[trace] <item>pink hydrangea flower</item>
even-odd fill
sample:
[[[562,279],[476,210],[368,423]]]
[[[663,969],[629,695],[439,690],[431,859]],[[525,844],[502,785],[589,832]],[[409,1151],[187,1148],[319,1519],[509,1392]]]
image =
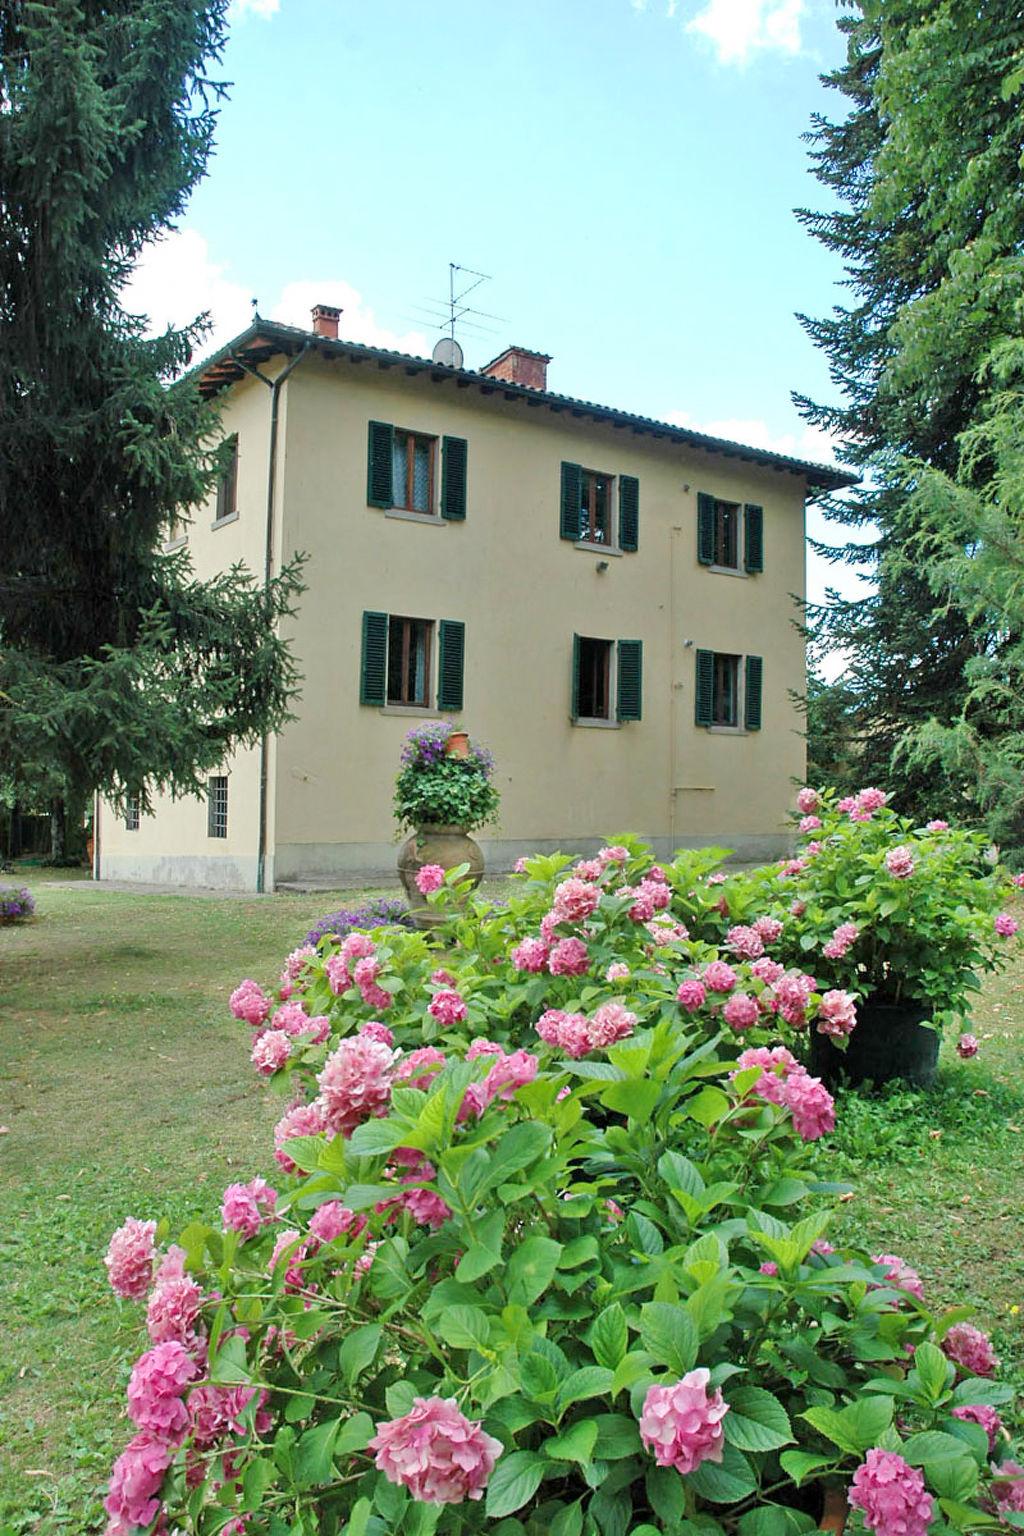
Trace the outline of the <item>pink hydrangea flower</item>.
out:
[[[979,1042],[975,1035],[969,1032],[960,1034],[956,1048],[959,1056],[963,1059],[970,1059],[979,1053]]]
[[[726,883],[728,877],[726,873],[722,871],[717,871],[707,876],[707,886],[718,886]]]
[[[254,980],[246,978],[232,993],[229,1000],[230,1010],[235,1017],[248,1023],[254,1027],[261,1027],[270,1012],[272,1005],[272,1000]]]
[[[460,993],[451,989],[441,989],[435,993],[428,1006],[428,1013],[444,1026],[451,1026],[467,1018],[467,1006]]]
[[[1019,889],[1024,888],[1024,872],[1020,872],[1010,877],[1010,884]]]
[[[548,969],[552,975],[576,976],[584,974],[588,968],[589,956],[586,944],[578,937],[570,937],[558,941],[551,950],[548,961]]]
[[[360,1124],[369,1118],[383,1116],[388,1110],[395,1067],[395,1052],[380,1041],[361,1033],[342,1041],[329,1057],[318,1077],[327,1130],[347,1136]]]
[[[761,957],[764,952],[764,943],[758,931],[753,926],[735,925],[728,930],[725,940],[725,946],[733,954],[741,958],[753,961]]]
[[[737,1032],[753,1027],[758,1022],[759,1012],[757,1001],[751,995],[741,992],[736,992],[728,998],[723,1009],[723,1019]]]
[[[406,1487],[417,1501],[435,1504],[449,1504],[480,1499],[494,1466],[503,1449],[501,1442],[483,1432],[480,1422],[465,1418],[455,1400],[436,1397],[414,1399],[412,1410],[397,1419],[380,1424],[368,1447],[375,1453],[375,1466],[393,1483]]]
[[[316,957],[316,950],[312,944],[306,944],[292,951],[287,957],[281,975],[281,982],[299,980],[308,962]]]
[[[502,1047],[497,1043],[478,1036],[471,1043],[466,1052],[466,1061],[478,1059],[483,1056],[501,1056],[503,1052]]]
[[[554,890],[552,909],[558,916],[560,922],[580,922],[586,919],[596,908],[600,900],[600,890],[593,884],[579,878],[572,877],[560,883]]]
[[[367,956],[361,958],[357,961],[352,974],[356,987],[364,993],[375,984],[382,968],[380,961],[374,956]]]
[[[221,1207],[222,1220],[225,1229],[238,1231],[247,1239],[255,1238],[262,1226],[273,1220],[277,1194],[262,1178],[257,1178],[247,1184],[233,1183],[225,1189]]]
[[[900,1257],[892,1254],[880,1254],[872,1256],[872,1263],[884,1267],[886,1280],[890,1286],[907,1292],[920,1300],[924,1301],[924,1291],[922,1282],[918,1273]]]
[[[711,991],[724,994],[730,992],[736,987],[738,979],[736,972],[726,963],[718,959],[709,963],[703,970],[702,979],[706,987]]]
[[[766,946],[776,942],[782,934],[784,927],[783,922],[775,917],[763,916],[756,919],[752,926]]]
[[[855,924],[847,922],[837,926],[834,930],[831,938],[823,947],[823,956],[829,959],[842,959],[859,935],[859,930]]]
[[[335,995],[341,995],[352,987],[353,983],[351,974],[344,960],[339,953],[328,957],[324,964],[324,969],[331,992]]]
[[[822,1082],[799,1069],[790,1073],[784,1080],[780,1096],[781,1104],[789,1110],[797,1133],[805,1142],[815,1140],[834,1129],[835,1124],[834,1101]]]
[[[949,1358],[971,1375],[983,1377],[993,1376],[999,1362],[993,1351],[989,1337],[985,1332],[965,1321],[953,1325],[946,1334],[941,1347]]]
[[[573,873],[578,879],[589,881],[596,881],[601,878],[605,867],[599,859],[580,860],[574,867]]]
[[[932,833],[949,830],[949,824],[947,821],[940,819],[932,819],[926,825],[926,830]]]
[[[550,951],[549,946],[542,938],[528,937],[515,946],[511,953],[511,963],[515,969],[529,973],[539,973],[546,968]]]
[[[273,1276],[283,1258],[286,1263],[284,1289],[290,1293],[303,1289],[302,1263],[307,1258],[307,1245],[298,1241],[302,1234],[296,1229],[286,1229],[277,1236],[268,1264],[268,1270]]]
[[[686,1373],[679,1382],[671,1386],[654,1385],[646,1393],[639,1421],[640,1434],[646,1448],[654,1453],[658,1465],[672,1467],[684,1475],[691,1473],[705,1461],[722,1462],[724,1443],[723,1421],[729,1409],[719,1388],[708,1393],[709,1369],[701,1367]]]
[[[822,820],[816,815],[810,814],[801,818],[799,825],[799,831],[804,834],[821,829],[822,825]]]
[[[445,877],[445,871],[442,866],[435,864],[426,864],[421,867],[416,874],[415,881],[417,888],[422,895],[429,895],[439,890],[444,885]]]
[[[997,1509],[1001,1515],[1008,1513],[1024,1513],[1024,1467],[1014,1460],[1008,1459],[993,1468],[995,1479],[991,1485],[991,1491],[996,1503]]]
[[[868,787],[859,791],[856,797],[857,806],[871,812],[882,808],[886,805],[888,797],[885,791],[872,787]]]
[[[173,1268],[165,1272],[162,1268],[148,1302],[147,1311],[147,1330],[150,1340],[154,1344],[177,1341],[192,1355],[200,1342],[196,1325],[203,1306],[203,1292],[193,1278]]]
[[[175,1445],[152,1431],[142,1431],[132,1439],[114,1463],[104,1507],[111,1520],[110,1530],[117,1536],[125,1536],[135,1528],[146,1528],[155,1520],[161,1508],[160,1492],[166,1472],[174,1459]]]
[[[354,963],[363,958],[372,958],[376,951],[376,945],[369,935],[358,931],[354,931],[346,936],[341,946],[341,957],[347,966],[352,967]]]
[[[170,1438],[184,1434],[188,1426],[188,1412],[182,1399],[187,1386],[199,1373],[197,1365],[180,1342],[173,1340],[155,1345],[138,1358],[132,1370],[127,1390],[128,1413],[138,1427]]]
[[[581,1014],[568,1014],[560,1010],[555,1009],[546,1011],[536,1025],[537,1032],[547,1043],[561,1049],[574,1060],[582,1056],[591,1048],[588,1020]]]
[[[266,1030],[253,1043],[251,1058],[253,1065],[258,1073],[263,1076],[271,1076],[282,1068],[293,1052],[290,1037],[282,1030]]]
[[[804,1071],[795,1057],[786,1047],[762,1047],[748,1048],[738,1057],[736,1069],[730,1073],[730,1079],[734,1079],[738,1073],[757,1067],[762,1068],[762,1076],[754,1083],[751,1091],[768,1102],[782,1106],[784,1080],[793,1072]]]
[[[310,1218],[309,1231],[318,1242],[327,1243],[334,1241],[337,1237],[350,1232],[356,1238],[367,1226],[366,1216],[356,1214],[337,1200],[331,1200],[319,1206]]]
[[[488,1102],[498,1097],[509,1101],[518,1090],[535,1079],[538,1068],[538,1057],[521,1049],[508,1055],[502,1054],[497,1057],[484,1080],[483,1086]]]
[[[995,932],[1002,937],[1012,937],[1018,930],[1018,922],[1009,914],[1001,911],[994,919]]]
[[[391,1199],[379,1203],[374,1207],[378,1214],[390,1213],[391,1218],[403,1210],[408,1211],[417,1224],[437,1230],[448,1220],[452,1213],[447,1204],[435,1190],[423,1187],[403,1187],[408,1186],[422,1186],[436,1177],[436,1168],[413,1149],[398,1149],[396,1157],[405,1150],[413,1160],[401,1179],[402,1192]]]
[[[301,1002],[284,1002],[276,1011],[270,1021],[270,1031],[280,1031],[290,1036],[297,1037],[310,1031],[312,1023]]]
[[[618,961],[610,963],[605,973],[605,979],[610,982],[621,980],[628,978],[630,974],[630,967],[625,962]]]
[[[792,916],[798,918],[804,915],[806,911],[806,903],[798,899],[792,902],[789,909]]]
[[[848,992],[837,990],[830,990],[823,995],[816,1018],[816,1028],[818,1033],[837,1038],[848,1036],[856,1028],[857,1019],[855,1001]]]
[[[194,1388],[187,1399],[193,1445],[200,1450],[211,1449],[229,1436],[242,1434],[246,1428],[242,1416],[257,1390],[243,1385],[227,1386],[205,1383]]]
[[[776,1277],[779,1272],[777,1263],[771,1260],[762,1262],[759,1266],[759,1273],[771,1277]]]
[[[885,856],[885,864],[888,871],[894,878],[903,879],[910,877],[914,873],[915,863],[911,850],[904,845],[898,845],[887,852]]]
[[[108,1274],[109,1283],[115,1294],[123,1298],[137,1300],[145,1296],[152,1282],[156,1251],[154,1241],[157,1223],[152,1220],[144,1222],[130,1216],[112,1235],[104,1261]]]
[[[286,1142],[292,1139],[320,1134],[327,1128],[322,1106],[315,1101],[309,1104],[297,1104],[290,1108],[278,1122],[273,1133],[275,1158],[284,1171],[290,1173],[295,1171],[296,1165],[283,1149]]]
[[[617,1002],[610,1002],[598,1008],[589,1020],[588,1033],[592,1048],[605,1048],[632,1034],[637,1022],[637,1016]]]
[[[809,787],[804,787],[799,790],[796,799],[796,804],[799,811],[803,814],[808,814],[817,810],[820,802],[820,797],[818,791]]]
[[[601,848],[597,854],[597,858],[603,866],[610,864],[623,864],[627,862],[629,855],[627,849],[621,845],[612,845]]]
[[[1002,1422],[995,1408],[985,1404],[970,1404],[952,1408],[952,1416],[966,1422],[974,1422],[981,1426],[988,1436],[990,1453],[994,1451],[1002,1429]]]
[[[862,1511],[865,1526],[880,1536],[925,1536],[934,1513],[933,1499],[926,1491],[922,1471],[911,1467],[899,1454],[874,1447],[866,1452],[865,1460],[853,1475],[848,1502]]]
[[[406,1083],[412,1087],[426,1090],[446,1064],[446,1056],[434,1046],[426,1046],[418,1049],[401,1058],[398,1063],[395,1074],[395,1083]]]
[[[791,878],[803,872],[807,867],[807,858],[797,857],[785,861],[779,871],[778,878],[782,879]]]
[[[683,981],[677,990],[676,999],[679,1006],[688,1012],[695,1012],[705,1004],[707,994],[706,987],[702,981],[692,978]]]
[[[391,1030],[380,1021],[371,1020],[361,1026],[358,1033],[366,1037],[377,1041],[389,1047],[394,1045],[394,1036]]]
[[[771,987],[773,1003],[776,1009],[786,1022],[795,1027],[802,1027],[806,1021],[805,1015],[811,994],[815,988],[814,978],[798,971],[785,972]]]
[[[525,874],[527,871],[527,861],[525,857],[521,856],[516,859],[513,868],[513,873],[518,874]]]

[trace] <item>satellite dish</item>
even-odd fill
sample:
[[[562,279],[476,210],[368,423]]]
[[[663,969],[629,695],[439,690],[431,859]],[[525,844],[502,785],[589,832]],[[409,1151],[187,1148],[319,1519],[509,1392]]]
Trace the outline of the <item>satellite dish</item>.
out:
[[[435,345],[432,354],[432,360],[439,364],[458,369],[462,368],[464,359],[463,351],[459,343],[452,338],[442,337]]]

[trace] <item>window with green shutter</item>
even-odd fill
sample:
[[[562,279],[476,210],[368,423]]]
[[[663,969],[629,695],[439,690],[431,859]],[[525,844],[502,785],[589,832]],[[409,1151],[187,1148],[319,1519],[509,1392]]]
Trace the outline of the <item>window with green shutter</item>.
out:
[[[362,646],[360,680],[360,704],[384,706],[386,700],[388,651],[388,614],[379,612],[364,611],[362,619]]]
[[[756,731],[761,729],[762,721],[762,704],[763,660],[760,656],[748,655],[745,659],[745,687],[744,720],[746,731]]]
[[[370,421],[368,429],[368,455],[367,500],[369,505],[382,508],[390,508],[394,502],[393,488],[394,426],[377,421]]]
[[[465,624],[461,621],[441,620],[439,625],[438,710],[459,711],[463,708],[465,641]]]
[[[714,699],[715,652],[699,649],[696,652],[695,715],[695,721],[698,726],[710,727],[713,723]]]
[[[744,566],[747,573],[761,573],[764,569],[764,533],[763,529],[764,519],[763,508],[759,505],[747,503],[744,509]]]
[[[699,492],[697,497],[698,511],[698,541],[697,550],[699,564],[712,565],[715,561],[716,527],[716,505],[714,496],[704,492]]]
[[[622,722],[640,721],[642,717],[642,642],[638,640],[620,640],[617,644],[617,719]]]
[[[636,477],[622,474],[619,478],[619,548],[625,552],[636,552],[638,548],[639,518],[639,482]]]
[[[579,464],[562,462],[561,469],[560,533],[562,539],[578,542],[581,536],[582,481],[583,471]]]
[[[442,471],[441,516],[448,521],[464,520],[466,515],[467,489],[467,469],[468,447],[466,439],[446,435],[442,441]]]

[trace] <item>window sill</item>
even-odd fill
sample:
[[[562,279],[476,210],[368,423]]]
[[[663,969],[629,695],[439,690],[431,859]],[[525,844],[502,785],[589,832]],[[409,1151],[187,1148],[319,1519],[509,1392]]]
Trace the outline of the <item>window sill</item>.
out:
[[[183,535],[173,540],[169,540],[163,544],[163,553],[172,553],[187,545],[188,539],[187,535]]]
[[[712,725],[707,728],[710,734],[717,734],[731,736],[745,736],[750,734],[744,727],[736,726]]]
[[[211,528],[215,530],[223,527],[239,520],[239,513],[237,510],[219,519],[215,519],[211,524]]]
[[[573,546],[575,550],[586,553],[621,558],[624,553],[620,548],[609,545],[584,541],[576,541]]]
[[[416,512],[404,509],[389,508],[384,510],[385,517],[390,519],[407,521],[427,526],[444,527],[448,526],[447,520],[443,519],[438,514]]]
[[[738,567],[721,566],[716,564],[712,564],[705,568],[713,574],[719,574],[742,579],[748,579],[750,573]]]
[[[435,713],[429,706],[401,705],[378,706],[378,714],[383,715],[397,716],[404,717],[433,718]]]
[[[622,721],[599,718],[580,718],[576,719],[571,722],[575,727],[584,728],[608,729],[615,730],[621,729]]]

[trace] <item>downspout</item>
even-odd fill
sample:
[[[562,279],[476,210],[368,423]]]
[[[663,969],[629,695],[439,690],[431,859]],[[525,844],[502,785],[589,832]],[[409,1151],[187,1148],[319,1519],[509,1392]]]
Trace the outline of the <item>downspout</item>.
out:
[[[252,376],[265,384],[271,391],[270,437],[267,494],[264,581],[265,587],[269,585],[273,564],[273,548],[276,482],[277,445],[280,397],[284,386],[293,371],[308,353],[313,343],[307,339],[298,353],[275,379],[271,379],[241,357],[232,354],[232,360]],[[259,768],[259,819],[256,894],[265,894],[268,810],[269,739],[265,733],[261,738]]]

